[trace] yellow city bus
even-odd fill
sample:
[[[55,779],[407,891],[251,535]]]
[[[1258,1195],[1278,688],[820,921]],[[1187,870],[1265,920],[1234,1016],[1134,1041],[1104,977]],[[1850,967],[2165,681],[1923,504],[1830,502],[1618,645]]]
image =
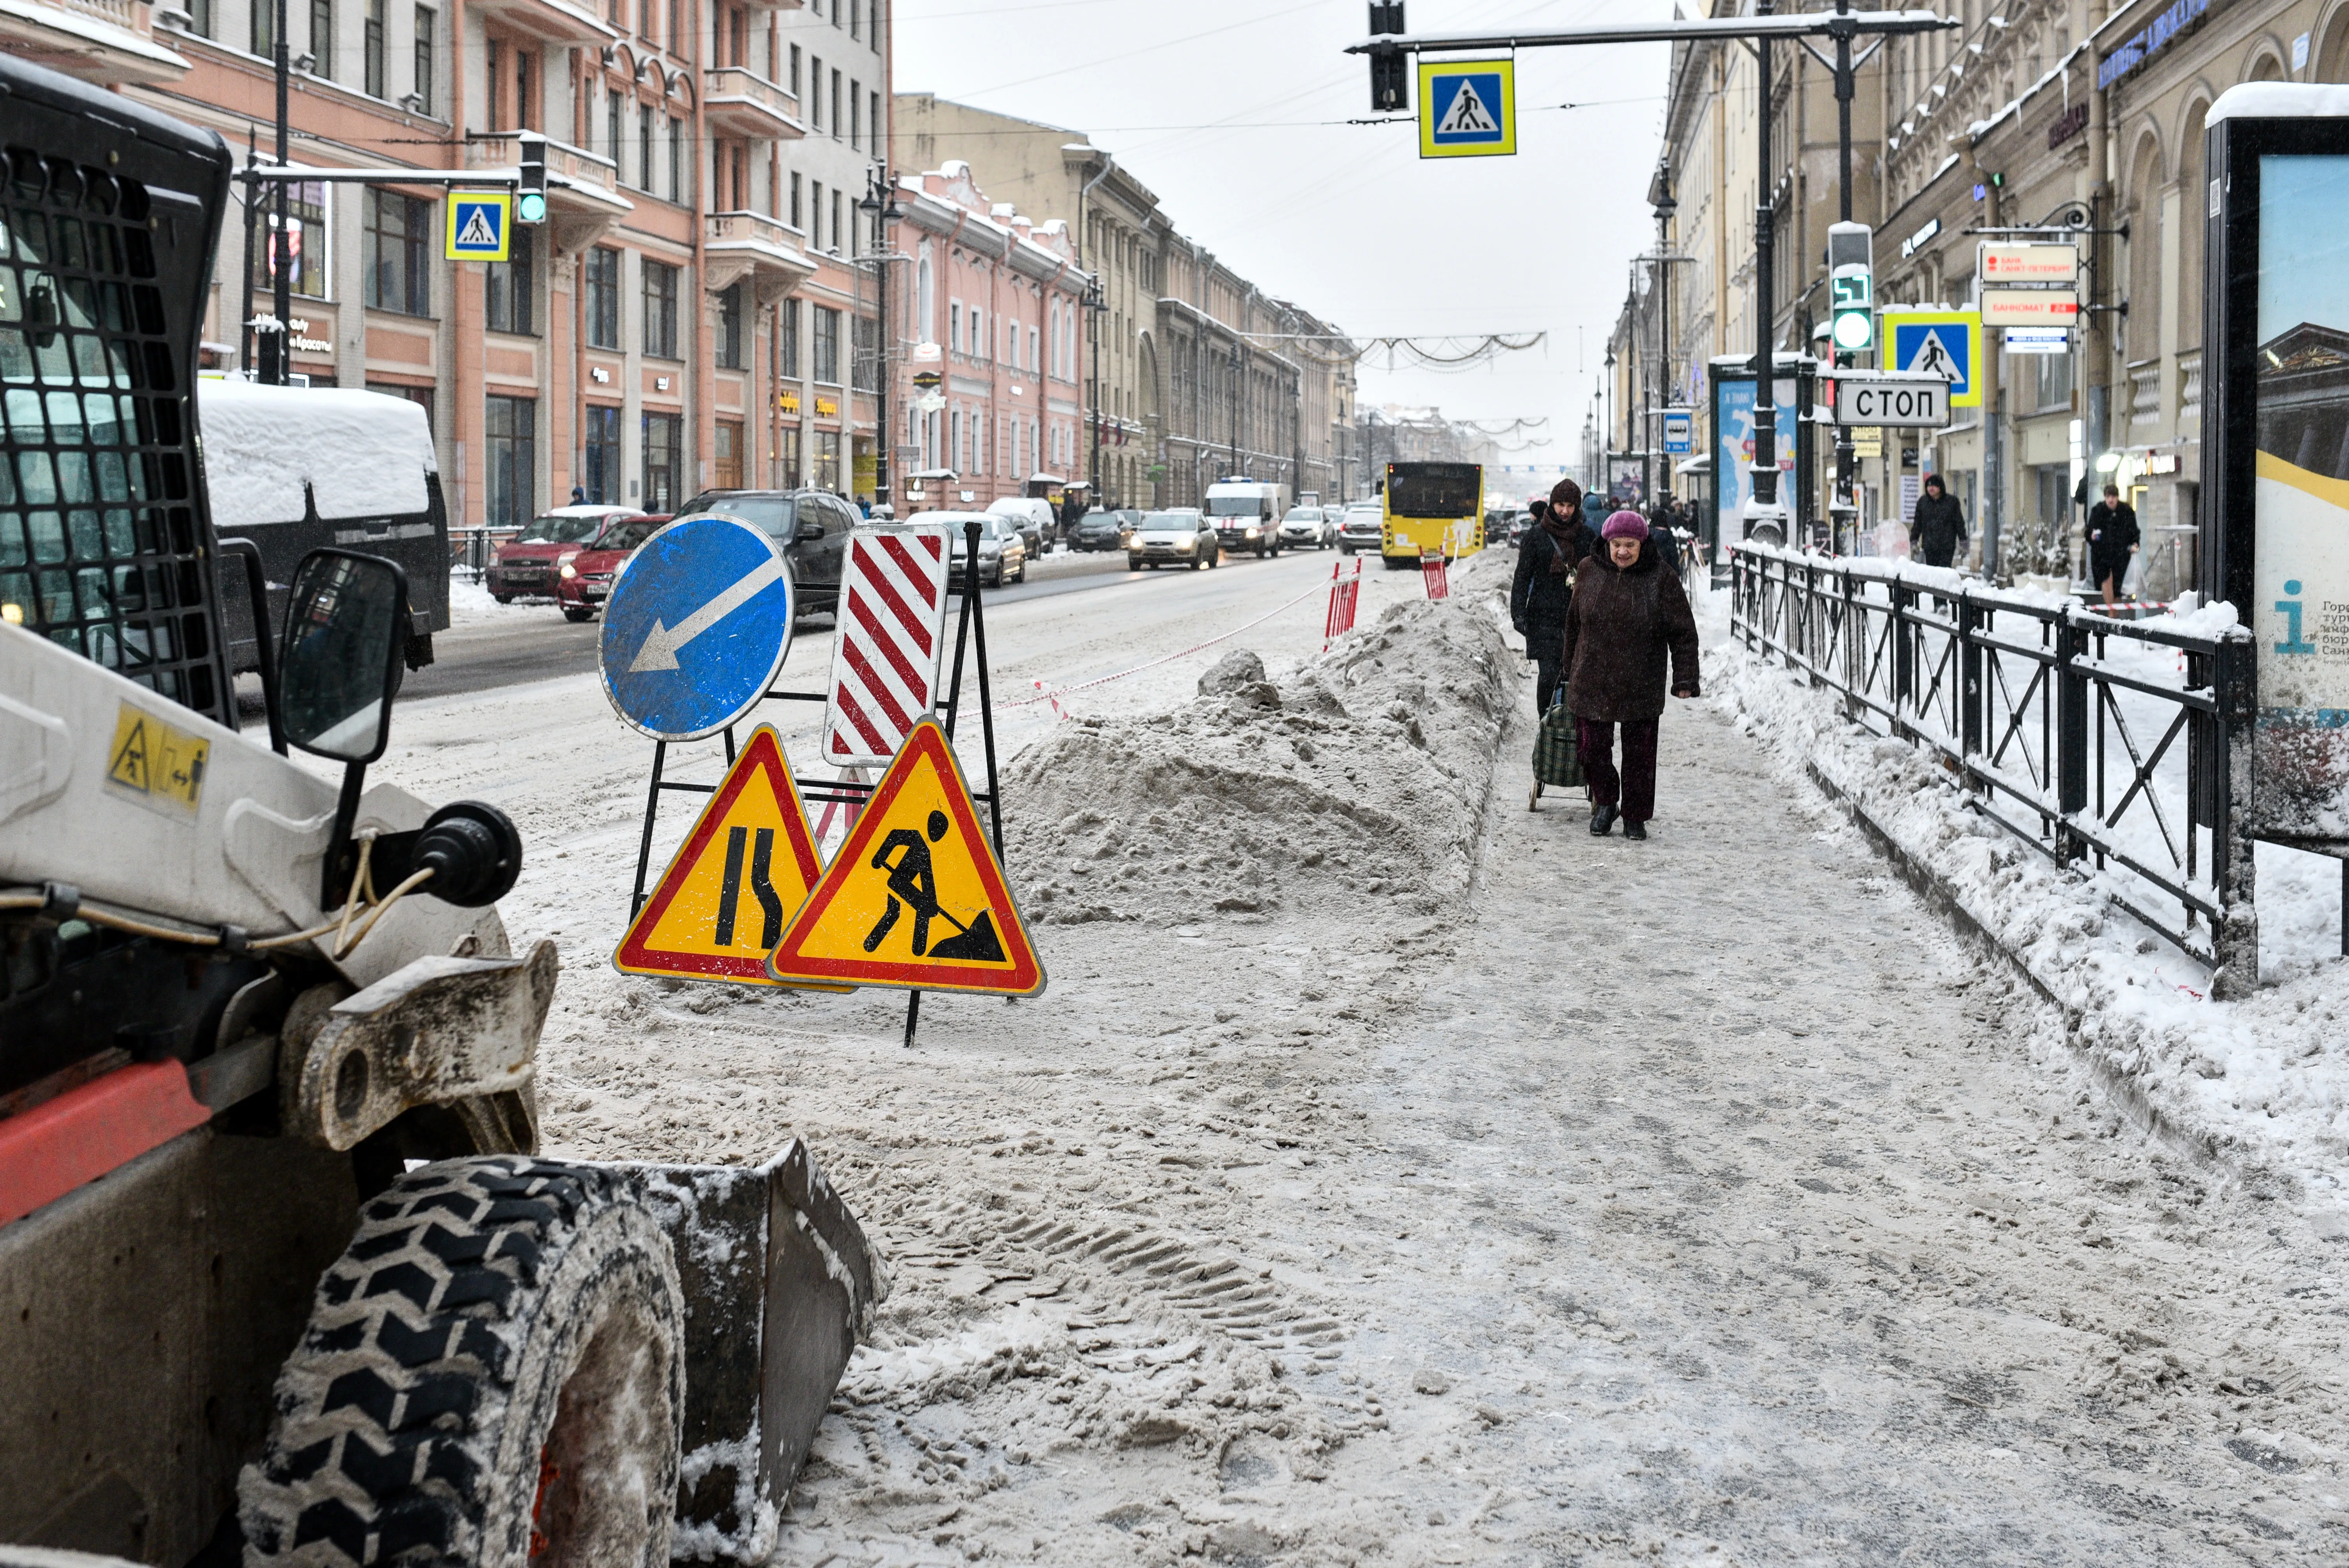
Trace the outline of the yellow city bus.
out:
[[[1457,462],[1395,462],[1387,464],[1382,490],[1381,555],[1390,570],[1415,566],[1424,555],[1441,554],[1448,561],[1474,553],[1485,545],[1484,494],[1481,465]]]

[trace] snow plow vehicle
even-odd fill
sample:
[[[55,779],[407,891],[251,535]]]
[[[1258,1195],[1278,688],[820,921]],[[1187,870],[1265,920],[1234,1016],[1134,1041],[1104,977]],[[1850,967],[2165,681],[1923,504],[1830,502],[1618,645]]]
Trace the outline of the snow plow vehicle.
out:
[[[496,907],[521,872],[523,843],[502,811],[476,800],[434,807],[366,773],[384,752],[403,671],[428,659],[429,625],[397,562],[357,548],[318,547],[293,565],[274,636],[260,552],[210,508],[199,460],[195,351],[233,166],[222,141],[119,97],[0,55],[6,223],[0,253],[0,1563],[55,1560],[34,1549],[71,1549],[156,1564],[646,1564],[766,1561],[786,1495],[885,1280],[855,1219],[796,1140],[763,1168],[595,1163],[540,1159],[534,1057],[559,971],[551,942],[512,949]],[[242,732],[231,663],[238,636],[254,641],[268,733]],[[240,573],[249,625],[228,625],[219,580]]]

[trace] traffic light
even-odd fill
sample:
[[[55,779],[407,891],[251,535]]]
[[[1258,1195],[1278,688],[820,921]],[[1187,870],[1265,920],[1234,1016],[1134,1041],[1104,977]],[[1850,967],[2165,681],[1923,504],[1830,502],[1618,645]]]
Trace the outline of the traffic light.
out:
[[[1404,50],[1391,45],[1374,45],[1369,52],[1372,112],[1381,114],[1404,112],[1409,108],[1408,68]],[[1370,33],[1374,38],[1405,32],[1403,0],[1372,0],[1369,6]]]
[[[519,139],[520,164],[514,207],[514,221],[519,224],[536,225],[545,222],[547,211],[546,191],[545,144],[543,137],[524,132]]]
[[[1839,355],[1855,354],[1874,347],[1875,335],[1872,272],[1872,232],[1868,225],[1852,222],[1837,222],[1829,227],[1827,256],[1830,278],[1833,346]]]

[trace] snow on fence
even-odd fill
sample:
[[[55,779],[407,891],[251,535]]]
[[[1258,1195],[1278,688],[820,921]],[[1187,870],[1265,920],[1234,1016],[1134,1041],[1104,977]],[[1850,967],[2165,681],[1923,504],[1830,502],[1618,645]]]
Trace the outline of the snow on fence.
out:
[[[2251,843],[2234,808],[2246,790],[2254,678],[2252,640],[2243,627],[2119,622],[2089,613],[2076,600],[1992,588],[1949,572],[1868,558],[1831,558],[1746,542],[1731,547],[1731,631],[1751,652],[1842,696],[1845,717],[1862,727],[1935,753],[1967,781],[1980,812],[2064,865],[2085,859],[2107,873],[2114,899],[2147,925],[2248,988],[2257,984],[2256,922],[2235,905],[2250,868]]]

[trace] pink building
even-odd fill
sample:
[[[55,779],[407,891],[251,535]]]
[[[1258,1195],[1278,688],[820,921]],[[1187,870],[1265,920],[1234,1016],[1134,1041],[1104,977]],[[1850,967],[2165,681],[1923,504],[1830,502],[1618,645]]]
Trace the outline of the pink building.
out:
[[[1076,267],[1074,247],[1061,221],[1036,226],[1005,204],[989,204],[965,163],[955,160],[940,170],[901,180],[894,250],[907,258],[891,278],[892,333],[910,349],[896,358],[890,402],[905,511],[984,505],[999,498],[1033,494],[1060,497],[1082,473],[1081,393],[1086,275]],[[911,377],[927,367],[943,377],[935,389],[914,387]]]

